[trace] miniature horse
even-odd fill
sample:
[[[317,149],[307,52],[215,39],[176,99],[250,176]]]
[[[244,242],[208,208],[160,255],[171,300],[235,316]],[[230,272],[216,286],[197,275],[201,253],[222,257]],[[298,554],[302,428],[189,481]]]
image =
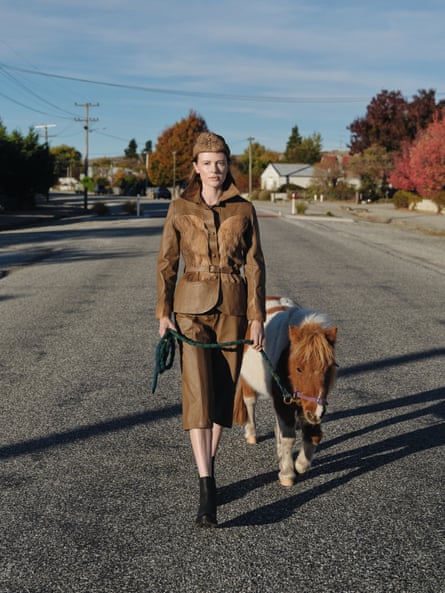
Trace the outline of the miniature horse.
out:
[[[321,420],[326,408],[329,390],[334,386],[336,376],[335,345],[337,330],[326,315],[320,312],[305,310],[289,299],[277,297],[268,297],[265,330],[265,351],[282,385],[292,397],[286,399],[270,371],[261,353],[246,346],[244,353],[240,376],[236,393],[233,419],[236,424],[244,424],[244,434],[248,444],[256,444],[255,409],[257,395],[264,394],[272,398],[276,418],[275,433],[279,467],[279,480],[282,486],[292,486],[296,477],[294,466],[299,475],[309,470],[316,447],[322,438]],[[296,440],[296,421],[297,417],[302,431],[302,445],[294,465],[293,450]]]

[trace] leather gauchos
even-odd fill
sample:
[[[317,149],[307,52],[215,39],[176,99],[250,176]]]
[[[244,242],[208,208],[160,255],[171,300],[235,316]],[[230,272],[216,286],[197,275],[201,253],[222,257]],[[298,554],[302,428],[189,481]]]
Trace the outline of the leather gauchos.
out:
[[[185,430],[196,428],[211,428],[214,423],[230,428],[232,424],[234,397],[240,370],[243,351],[243,345],[222,349],[218,348],[203,348],[180,342],[182,381],[183,426]],[[179,330],[186,337],[201,343],[217,343],[228,342],[244,338],[248,322],[244,316],[230,316],[217,312],[195,315],[176,314],[176,323]]]

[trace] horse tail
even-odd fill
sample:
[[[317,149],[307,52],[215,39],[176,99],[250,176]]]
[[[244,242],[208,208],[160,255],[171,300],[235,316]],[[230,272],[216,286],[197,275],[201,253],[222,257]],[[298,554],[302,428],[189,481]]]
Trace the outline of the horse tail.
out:
[[[247,421],[247,410],[246,406],[244,402],[244,387],[243,385],[244,381],[241,375],[240,377],[237,386],[235,394],[234,408],[233,415],[233,421],[235,424],[244,425]]]

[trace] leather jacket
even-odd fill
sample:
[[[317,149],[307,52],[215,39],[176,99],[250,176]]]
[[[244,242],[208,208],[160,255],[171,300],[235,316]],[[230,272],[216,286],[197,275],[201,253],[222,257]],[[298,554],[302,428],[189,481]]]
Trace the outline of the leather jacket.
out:
[[[189,197],[181,197],[171,202],[166,218],[158,255],[157,281],[158,295],[156,317],[170,316],[172,312],[187,314],[203,314],[216,309],[227,315],[246,316],[248,320],[265,321],[265,265],[260,242],[257,218],[253,205],[241,197],[233,183],[223,194],[218,205],[209,208],[202,199],[199,192]],[[178,279],[179,265],[181,256],[184,264],[183,272]]]

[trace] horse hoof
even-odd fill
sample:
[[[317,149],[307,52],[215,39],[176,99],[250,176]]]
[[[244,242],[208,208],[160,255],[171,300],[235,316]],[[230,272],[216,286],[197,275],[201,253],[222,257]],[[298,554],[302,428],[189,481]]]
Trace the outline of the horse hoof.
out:
[[[197,518],[195,522],[195,525],[200,528],[214,528],[218,526],[217,521],[215,515],[211,514],[207,514],[197,517]]]
[[[286,487],[290,487],[294,485],[294,480],[291,478],[282,478],[280,477],[279,479],[280,485]]]
[[[255,436],[247,436],[245,439],[247,444],[251,445],[255,445],[257,444],[257,440]]]

